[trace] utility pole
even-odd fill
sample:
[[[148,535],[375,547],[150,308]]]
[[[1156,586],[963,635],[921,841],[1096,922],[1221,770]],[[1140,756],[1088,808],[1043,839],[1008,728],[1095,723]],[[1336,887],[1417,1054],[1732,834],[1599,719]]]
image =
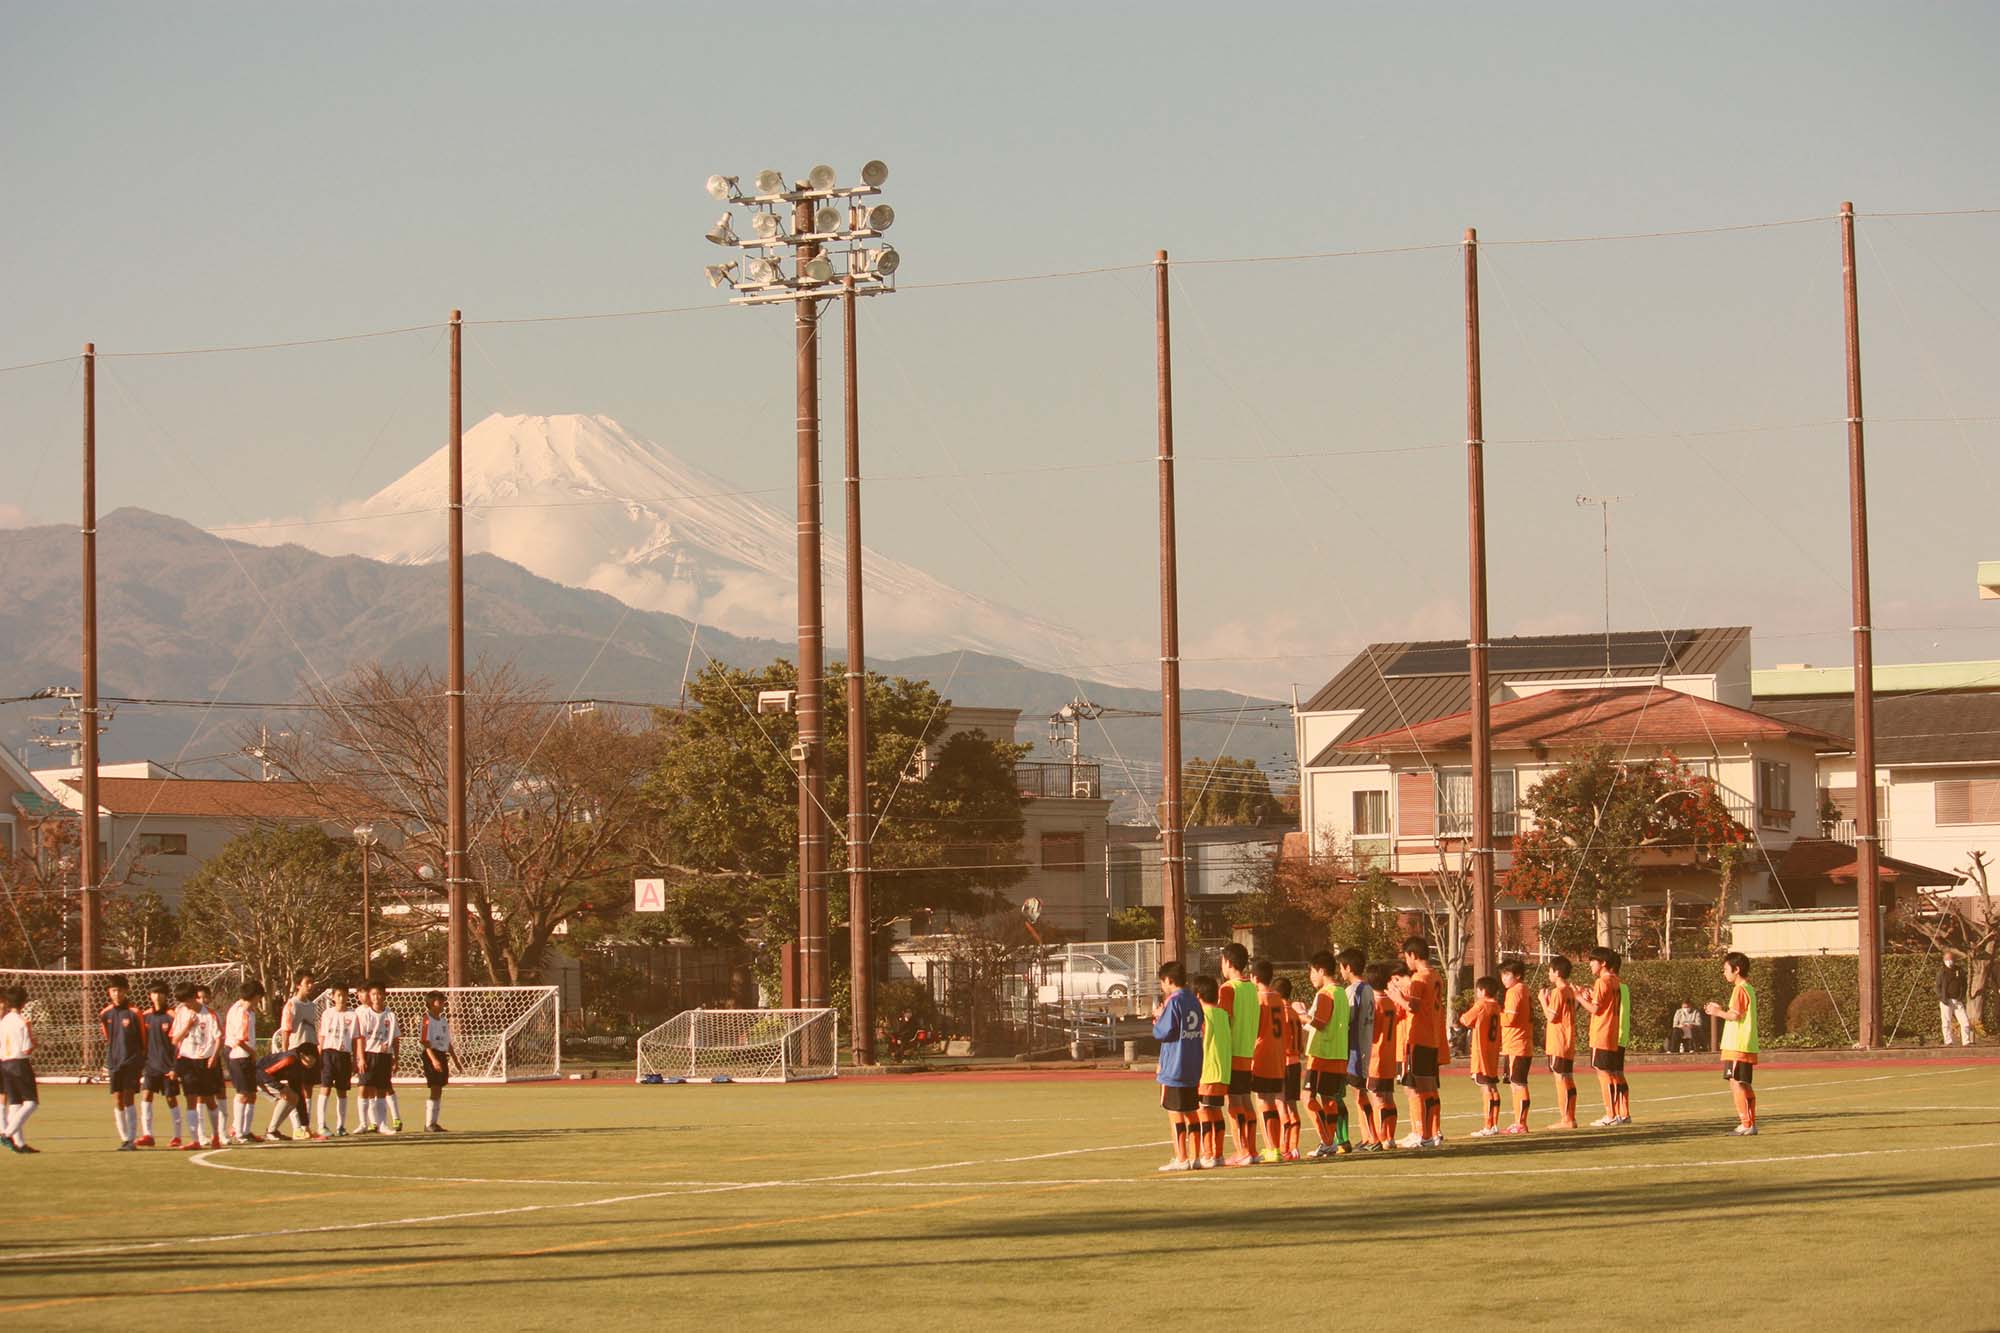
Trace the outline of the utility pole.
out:
[[[95,465],[96,461],[95,362],[94,343],[85,343],[83,355],[83,430],[81,615],[82,619],[82,673],[79,721],[81,748],[81,821],[79,856],[80,966],[87,971],[100,967],[99,927],[100,923],[99,891],[105,874],[99,855],[99,728],[98,681]]]
[[[1492,808],[1492,772],[1488,654],[1487,587],[1477,244],[1475,228],[1465,229],[1464,260],[1467,382],[1467,434],[1470,630],[1468,644],[1470,687],[1473,812],[1471,837],[1472,905],[1470,959],[1474,975],[1490,975],[1496,967]]]
[[[1840,212],[1844,288],[1846,389],[1852,571],[1853,699],[1855,743],[1858,960],[1859,1045],[1870,1049],[1882,1044],[1880,985],[1881,947],[1879,926],[1880,872],[1874,746],[1871,603],[1857,275],[1854,241],[1854,210],[1851,202],[1843,202]]]
[[[830,994],[827,951],[826,838],[823,829],[823,595],[818,358],[818,300],[795,302],[797,426],[797,534],[799,649],[797,706],[799,757],[798,819],[800,912],[798,1008],[826,1007]],[[793,234],[813,233],[813,203],[801,200],[794,205]],[[798,250],[801,268],[819,254],[818,244],[805,243]]]
[[[874,976],[870,907],[868,747],[861,522],[856,293],[852,276],[843,280],[842,297],[844,342],[845,531],[847,619],[847,665],[846,680],[848,771],[847,853],[848,858],[853,1059],[858,1066],[875,1064],[873,1004]]]
[[[1163,962],[1183,958],[1186,945],[1186,890],[1184,849],[1176,534],[1168,253],[1162,248],[1155,259],[1161,623],[1161,676],[1164,797],[1161,815],[1162,849]]]
[[[448,757],[447,937],[447,984],[453,988],[468,985],[465,898],[467,859],[467,770],[465,709],[464,539],[463,534],[462,320],[460,310],[452,310],[449,323],[448,530],[449,626],[447,707]]]
[[[370,863],[372,859],[372,848],[377,839],[373,823],[365,823],[354,827],[353,834],[361,853],[362,891],[361,951],[361,977],[364,984],[371,979],[372,963],[372,900],[370,878]]]

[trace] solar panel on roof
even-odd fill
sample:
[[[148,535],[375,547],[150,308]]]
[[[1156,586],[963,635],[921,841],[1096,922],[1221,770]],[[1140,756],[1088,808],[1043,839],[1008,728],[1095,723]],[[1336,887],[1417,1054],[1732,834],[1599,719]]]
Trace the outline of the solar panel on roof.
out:
[[[1600,635],[1541,636],[1496,640],[1488,650],[1489,671],[1514,675],[1542,671],[1579,670],[1604,667],[1606,660],[1606,639]],[[1646,631],[1619,632],[1610,636],[1610,664],[1613,670],[1663,670],[1675,668],[1680,655],[1697,636],[1693,630],[1668,632]],[[1414,646],[1401,654],[1383,670],[1388,678],[1465,674],[1469,671],[1468,652],[1462,644],[1437,643]]]

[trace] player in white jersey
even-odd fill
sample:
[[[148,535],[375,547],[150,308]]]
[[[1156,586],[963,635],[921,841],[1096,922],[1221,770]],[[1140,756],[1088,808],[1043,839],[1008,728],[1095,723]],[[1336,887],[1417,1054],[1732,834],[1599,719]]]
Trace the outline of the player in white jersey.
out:
[[[220,1114],[216,1105],[220,1089],[221,1024],[206,1003],[207,987],[184,984],[177,993],[178,1003],[169,1035],[175,1049],[175,1069],[187,1106],[191,1135],[182,1146],[183,1151],[222,1147]]]
[[[283,1141],[279,1132],[289,1119],[297,1123],[301,1136],[308,1134],[307,1092],[313,1081],[319,1058],[318,1007],[310,997],[315,986],[311,970],[302,968],[294,972],[292,995],[281,1006],[278,1030],[274,1038],[275,1050],[295,1055],[296,1059],[283,1062],[283,1070],[272,1075],[279,1092],[266,1133],[267,1137]]]
[[[442,1094],[449,1081],[451,1068],[456,1066],[462,1074],[463,1065],[452,1041],[449,1022],[445,1015],[446,997],[442,991],[432,990],[426,994],[427,1014],[423,1022],[422,1049],[425,1076],[428,1089],[425,1126],[427,1132],[447,1132],[439,1120]]]
[[[355,1062],[361,1074],[361,1133],[393,1134],[399,1132],[399,1127],[392,1119],[389,1100],[393,1097],[392,1078],[400,1031],[397,1015],[386,1009],[386,991],[378,982],[367,987],[367,1004],[357,1012]]]
[[[253,1133],[257,1080],[257,1003],[265,993],[261,983],[253,979],[246,982],[228,1011],[224,1027],[225,1065],[233,1091],[227,1135],[231,1143],[258,1143],[262,1140]]]
[[[0,1123],[0,1134],[9,1150],[17,1154],[34,1154],[41,1151],[28,1145],[24,1136],[24,1125],[38,1107],[38,1095],[32,1061],[35,1044],[32,1028],[26,1016],[27,993],[23,987],[15,986],[5,992],[5,1012],[0,1014],[0,1089],[4,1089],[6,1104],[4,1123]]]
[[[348,1096],[353,1080],[357,1017],[351,992],[341,981],[331,983],[329,1004],[318,1014],[318,1036],[322,1056],[315,1106],[315,1139],[347,1135]],[[326,1115],[329,1094],[333,1100],[336,1118],[331,1127]]]

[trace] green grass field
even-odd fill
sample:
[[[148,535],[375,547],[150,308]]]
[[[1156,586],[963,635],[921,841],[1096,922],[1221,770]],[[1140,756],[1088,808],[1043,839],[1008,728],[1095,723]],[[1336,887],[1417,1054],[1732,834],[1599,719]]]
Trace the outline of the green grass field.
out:
[[[1996,1318],[1984,1266],[2000,1228],[2000,1067],[1849,1065],[1760,1071],[1761,1137],[1732,1139],[1727,1095],[1714,1071],[1634,1076],[1634,1127],[1467,1142],[1474,1096],[1463,1077],[1448,1082],[1443,1151],[1159,1177],[1164,1128],[1152,1083],[1134,1077],[878,1078],[786,1087],[579,1085],[452,1090],[445,1107],[453,1134],[190,1153],[117,1154],[103,1090],[48,1086],[29,1133],[42,1155],[0,1159],[8,1225],[0,1249],[0,1328],[172,1327],[199,1319],[254,1327],[303,1319],[389,1328],[636,1327],[701,1320],[912,1326],[955,1315],[1015,1327],[1135,1327],[1200,1322],[1493,1324],[1992,1327]],[[422,1089],[402,1090],[405,1125],[421,1122]]]

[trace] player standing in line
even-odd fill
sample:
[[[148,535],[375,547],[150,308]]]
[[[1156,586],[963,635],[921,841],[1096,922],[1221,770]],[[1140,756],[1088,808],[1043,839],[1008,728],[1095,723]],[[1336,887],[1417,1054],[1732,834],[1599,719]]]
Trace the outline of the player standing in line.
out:
[[[205,1002],[207,987],[184,984],[177,993],[178,1002],[169,1035],[176,1055],[175,1072],[188,1106],[188,1126],[193,1134],[180,1145],[184,1151],[222,1147],[220,1115],[216,1100],[221,1087],[218,1066],[221,1050],[221,1025]],[[208,1142],[204,1143],[204,1110],[209,1128]]]
[[[1529,1075],[1532,1061],[1533,1021],[1529,994],[1525,984],[1526,966],[1520,958],[1508,957],[1500,965],[1500,979],[1503,989],[1500,1023],[1500,1060],[1502,1081],[1511,1086],[1514,1105],[1514,1121],[1502,1131],[1508,1135],[1527,1135],[1530,1104]]]
[[[318,1028],[321,1062],[315,1099],[314,1123],[316,1139],[347,1136],[348,1097],[354,1073],[355,1017],[351,993],[344,983],[337,981],[330,984],[330,1006],[318,1014]],[[337,1119],[335,1128],[330,1128],[326,1113],[329,1093],[333,1098]]]
[[[1741,1136],[1755,1136],[1758,1132],[1753,1076],[1760,1049],[1758,998],[1749,980],[1750,960],[1743,953],[1731,951],[1722,962],[1723,979],[1732,986],[1728,1005],[1704,1004],[1704,1013],[1724,1020],[1719,1046],[1723,1064],[1723,1078],[1730,1084],[1740,1123],[1731,1133]]]
[[[6,1011],[0,1015],[0,1091],[4,1091],[6,1106],[4,1123],[0,1123],[0,1134],[10,1151],[19,1154],[34,1154],[41,1151],[28,1145],[24,1135],[24,1125],[38,1108],[38,1093],[32,1059],[35,1043],[32,1029],[25,1012],[29,997],[24,987],[16,986],[5,991]]]
[[[1218,983],[1214,977],[1204,975],[1194,978],[1193,988],[1201,1003],[1204,1023],[1201,1062],[1197,1092],[1197,1163],[1202,1170],[1220,1167],[1226,1150],[1225,1107],[1231,1074],[1232,1044],[1229,1015],[1218,1005]]]
[[[1168,1115],[1174,1139],[1174,1157],[1158,1170],[1169,1173],[1196,1169],[1200,1156],[1197,1093],[1202,1064],[1203,1014],[1199,998],[1185,988],[1185,967],[1177,960],[1161,964],[1157,973],[1161,999],[1152,1012],[1153,1035],[1160,1043],[1156,1080],[1161,1086],[1161,1105]],[[426,1020],[424,1037],[427,1081],[431,1081],[431,1099],[426,1103],[427,1129],[435,1133],[443,1129],[437,1122],[438,1099],[449,1074],[443,1063],[450,1053],[449,1033],[442,1017],[444,994],[434,990],[426,997],[432,1015]],[[436,1048],[439,1034],[445,1039],[443,1052]]]
[[[1396,1148],[1397,1114],[1395,1100],[1395,1082],[1402,1057],[1404,1016],[1389,994],[1394,978],[1389,964],[1370,964],[1365,977],[1374,997],[1374,1009],[1367,1071],[1366,1090],[1374,1108],[1376,1139],[1366,1150],[1379,1152]]]
[[[396,1134],[400,1127],[392,1121],[389,1108],[396,1051],[400,1037],[399,1021],[395,1013],[386,1009],[385,989],[377,983],[367,986],[365,1006],[356,1012],[355,1064],[361,1075],[361,1133]]]
[[[139,1147],[155,1147],[152,1125],[153,1098],[164,1094],[171,1114],[172,1126],[171,1150],[181,1147],[182,1119],[179,1084],[174,1072],[174,1044],[171,1037],[173,1017],[168,1004],[168,992],[163,984],[155,983],[148,990],[148,1008],[140,1015],[145,1034],[145,1061],[139,1105]]]
[[[1440,978],[1430,963],[1428,942],[1417,936],[1406,939],[1401,953],[1410,975],[1390,987],[1391,999],[1402,1013],[1407,1033],[1401,1080],[1409,1092],[1411,1115],[1416,1124],[1401,1146],[1413,1148],[1442,1147],[1440,1078],[1447,1040]]]
[[[104,1045],[107,1080],[114,1105],[114,1119],[119,1135],[119,1151],[136,1151],[139,1132],[134,1104],[146,1062],[146,1031],[139,1014],[129,1004],[129,979],[122,973],[108,978],[106,985],[108,1004],[97,1016]]]
[[[1499,1114],[1501,990],[1498,979],[1483,975],[1474,982],[1474,999],[1459,1019],[1460,1025],[1471,1032],[1469,1047],[1472,1079],[1481,1091],[1484,1101],[1484,1120],[1481,1128],[1471,1133],[1470,1137],[1483,1138],[1499,1134]]]
[[[1222,982],[1219,987],[1218,1004],[1230,1018],[1232,1057],[1228,1107],[1235,1126],[1238,1154],[1227,1161],[1230,1166],[1251,1166],[1258,1160],[1256,1118],[1252,1103],[1252,1065],[1260,1018],[1256,984],[1247,977],[1248,953],[1243,945],[1232,940],[1221,948]]]
[[[300,1135],[310,1134],[307,1097],[315,1078],[319,1059],[318,1007],[311,997],[315,980],[309,968],[294,971],[292,993],[281,1006],[278,1030],[274,1039],[278,1051],[294,1057],[288,1062],[276,1062],[279,1097],[266,1130],[267,1137],[277,1138],[281,1127],[289,1118],[299,1126]]]
[[[1366,957],[1360,949],[1351,947],[1340,952],[1336,958],[1338,973],[1348,1005],[1348,1052],[1345,1067],[1347,1085],[1354,1090],[1356,1105],[1364,1121],[1364,1147],[1377,1141],[1377,1127],[1372,1100],[1367,1093],[1367,1070],[1374,1023],[1375,989],[1365,980]],[[1352,1146],[1351,1129],[1347,1141]]]
[[[1280,977],[1273,982],[1272,989],[1281,1002],[1285,1028],[1283,1090],[1280,1103],[1281,1135],[1280,1158],[1286,1161],[1300,1161],[1301,1118],[1298,1106],[1301,1094],[1304,1045],[1304,1027],[1292,1002],[1292,986],[1289,978]]]
[[[1308,960],[1308,977],[1316,991],[1311,1009],[1300,1003],[1293,1008],[1314,1029],[1307,1051],[1309,1066],[1305,1075],[1308,1109],[1314,1116],[1318,1145],[1311,1157],[1323,1160],[1351,1150],[1345,1097],[1350,1051],[1349,1039],[1351,1022],[1348,994],[1335,975],[1337,963],[1331,952],[1319,951]]]
[[[1253,1160],[1268,1163],[1280,1162],[1282,1136],[1280,1103],[1284,1089],[1284,1064],[1286,1029],[1284,1004],[1271,985],[1275,970],[1268,959],[1259,958],[1251,962],[1250,975],[1255,985],[1257,1006],[1254,1019],[1251,1089],[1263,1130],[1265,1146]]]
[[[1577,1091],[1573,1074],[1576,1043],[1575,1002],[1570,983],[1572,965],[1566,957],[1555,954],[1545,965],[1553,983],[1540,993],[1540,1003],[1546,1022],[1544,1044],[1549,1071],[1556,1085],[1557,1120],[1551,1125],[1553,1129],[1577,1129],[1576,1112]]]
[[[257,1143],[263,1141],[253,1132],[257,1082],[257,1002],[265,993],[262,983],[251,978],[239,991],[239,997],[227,1011],[225,1026],[225,1065],[232,1090],[227,1137],[231,1143]]]
[[[1609,1127],[1630,1123],[1623,1087],[1625,1051],[1620,1043],[1622,984],[1615,969],[1617,954],[1601,945],[1590,952],[1588,964],[1593,978],[1590,987],[1572,987],[1576,999],[1590,1013],[1589,1038],[1592,1054],[1592,1068],[1596,1073],[1606,1111],[1592,1127]]]

